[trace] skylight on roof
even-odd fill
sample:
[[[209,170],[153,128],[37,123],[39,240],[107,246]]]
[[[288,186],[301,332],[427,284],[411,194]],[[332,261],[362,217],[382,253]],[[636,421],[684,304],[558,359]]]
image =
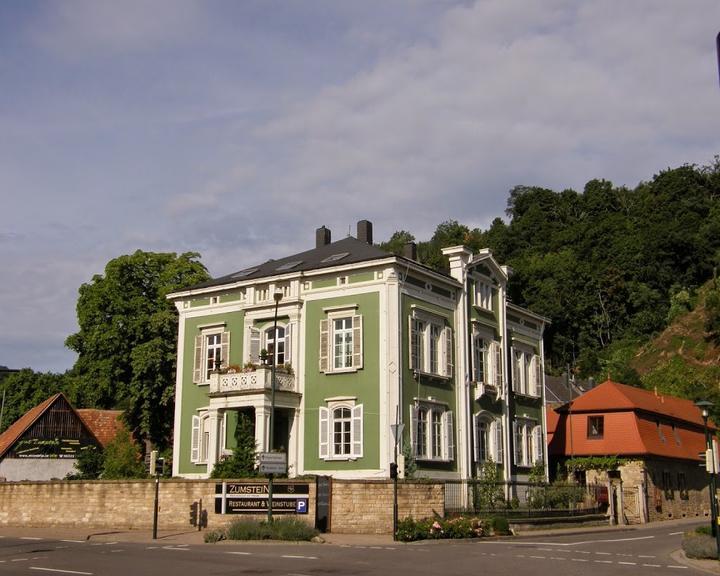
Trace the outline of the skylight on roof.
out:
[[[298,260],[300,261],[293,261],[287,262],[276,268],[276,271],[283,271],[290,270],[296,267],[302,263],[302,261]]]
[[[322,260],[323,263],[329,263],[338,261],[344,258],[349,255],[349,252],[342,252],[344,253],[339,253],[331,255]]]
[[[246,277],[258,271],[260,269],[256,267],[257,268],[250,268],[236,273],[231,276],[231,278],[239,278]]]

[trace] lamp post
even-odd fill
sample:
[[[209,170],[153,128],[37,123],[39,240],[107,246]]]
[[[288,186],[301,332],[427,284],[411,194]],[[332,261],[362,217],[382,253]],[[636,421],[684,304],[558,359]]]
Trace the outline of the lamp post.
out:
[[[277,326],[278,306],[283,296],[282,292],[275,291],[273,297],[275,303],[274,312],[273,335],[273,344],[271,374],[271,407],[269,423],[269,431],[268,452],[273,451],[274,437],[274,423],[275,401],[276,377],[277,351],[278,347]],[[268,474],[268,523],[272,523],[273,519],[272,514],[273,492],[273,473]]]
[[[393,480],[393,540],[397,540],[398,514],[398,467],[397,463],[398,457],[398,443],[404,428],[404,424],[401,423],[391,424],[391,429],[394,439],[394,458],[393,463],[391,466],[391,476]]]
[[[714,453],[713,447],[708,426],[709,408],[714,404],[705,400],[701,400],[694,403],[701,411],[704,427],[706,450],[706,468],[709,474],[709,483],[711,511],[712,533],[716,539],[716,549],[720,560],[720,530],[718,530],[718,516],[716,496],[716,476]]]

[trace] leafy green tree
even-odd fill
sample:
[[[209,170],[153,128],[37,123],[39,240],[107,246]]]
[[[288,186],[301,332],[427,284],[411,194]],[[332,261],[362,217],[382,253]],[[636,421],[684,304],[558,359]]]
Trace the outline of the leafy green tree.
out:
[[[66,345],[79,354],[72,373],[78,380],[76,400],[82,405],[103,408],[121,408],[125,410],[124,416],[131,430],[141,438],[150,440],[161,447],[166,444],[172,425],[177,328],[177,313],[173,304],[165,298],[169,293],[209,279],[208,273],[195,253],[153,253],[137,251],[133,254],[112,259],[106,266],[104,274],[94,276],[91,282],[80,286],[77,313],[80,330],[67,338]]]
[[[246,414],[241,412],[238,416],[238,421],[235,433],[236,446],[231,456],[225,458],[217,462],[211,474],[211,478],[246,478],[256,476],[257,445],[255,439],[254,425],[250,417]]]
[[[0,431],[7,429],[11,424],[32,408],[59,392],[64,392],[72,404],[76,398],[75,383],[72,377],[68,374],[42,373],[26,368],[10,374],[0,384],[0,398],[5,390],[5,401]]]
[[[397,255],[401,255],[406,244],[415,241],[415,237],[407,231],[402,230],[394,232],[389,240],[380,244],[380,248]]]
[[[147,474],[144,463],[142,459],[139,447],[132,437],[129,431],[125,428],[121,428],[113,440],[105,446],[104,453],[102,479],[109,479],[146,478]]]
[[[81,451],[75,463],[75,472],[68,475],[67,479],[74,480],[85,480],[96,479],[100,477],[103,471],[105,458],[103,450],[94,446],[86,446]]]

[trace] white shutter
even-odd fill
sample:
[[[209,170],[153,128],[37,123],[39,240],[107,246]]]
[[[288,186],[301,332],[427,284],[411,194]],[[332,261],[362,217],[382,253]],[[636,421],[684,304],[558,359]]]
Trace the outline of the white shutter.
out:
[[[445,440],[446,450],[445,454],[448,461],[453,461],[455,457],[454,443],[453,424],[453,415],[452,411],[447,411],[444,413],[445,425]]]
[[[352,317],[353,335],[353,368],[360,369],[363,367],[363,352],[362,341],[363,337],[362,320],[362,315],[355,315]]]
[[[201,382],[202,366],[202,356],[203,340],[203,336],[200,334],[195,337],[194,350],[194,357],[193,382],[197,383]]]
[[[521,381],[520,364],[518,360],[517,351],[515,348],[511,347],[510,351],[511,365],[512,368],[511,372],[512,376],[512,390],[517,393],[522,393],[521,385]]]
[[[418,335],[415,322],[412,316],[408,316],[409,326],[409,368],[412,370],[419,370],[418,359],[415,353],[418,345]]]
[[[533,432],[532,434],[533,438],[534,458],[534,463],[540,463],[544,462],[544,454],[542,438],[542,429],[540,425],[538,425],[533,428]]]
[[[288,323],[285,328],[285,362],[292,364],[292,347],[291,349],[293,324]]]
[[[411,452],[413,455],[417,455],[416,448],[417,424],[418,416],[418,407],[414,404],[410,406],[410,438]]]
[[[452,329],[449,327],[445,327],[443,330],[444,334],[445,346],[445,358],[444,375],[450,377],[452,376],[453,372],[453,344]]]
[[[502,422],[501,420],[496,420],[494,424],[495,439],[494,454],[494,458],[496,462],[501,464],[504,459],[504,442]]]
[[[193,415],[192,418],[191,446],[191,462],[196,463],[200,460],[200,420],[199,416]]]
[[[221,350],[218,368],[220,368],[223,366],[227,367],[229,364],[229,357],[230,335],[230,331],[224,331],[221,335]]]
[[[320,459],[327,459],[329,456],[329,410],[325,407],[319,407],[318,411],[319,413],[319,455]]]
[[[522,451],[522,442],[518,435],[519,428],[517,421],[513,421],[512,425],[513,437],[513,461],[516,466],[520,464],[518,457],[518,447],[520,450],[520,454]]]
[[[479,426],[478,415],[473,416],[473,430],[474,446],[473,457],[475,462],[479,462]]]
[[[218,440],[218,445],[219,455],[223,456],[226,449],[226,441],[227,419],[227,412],[223,412],[220,421],[220,428]]]
[[[249,331],[250,348],[249,351],[249,360],[251,363],[258,364],[260,361],[261,333],[259,329],[251,327]]]
[[[500,344],[497,342],[493,342],[494,354],[494,383],[497,388],[499,393],[502,393],[503,374],[502,357],[502,352]]]
[[[533,371],[535,384],[534,396],[542,396],[543,381],[542,374],[542,366],[541,359],[539,355],[533,356],[534,366]]]
[[[352,410],[352,456],[358,458],[363,456],[363,404],[358,404]]]
[[[319,368],[320,372],[328,372],[328,359],[329,337],[329,321],[323,318],[320,322],[320,331],[319,354]]]

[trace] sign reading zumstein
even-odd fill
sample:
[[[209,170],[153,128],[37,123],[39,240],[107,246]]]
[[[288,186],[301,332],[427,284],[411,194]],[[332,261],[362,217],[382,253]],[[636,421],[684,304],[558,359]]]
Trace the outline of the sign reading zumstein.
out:
[[[268,508],[268,485],[251,483],[232,483],[224,482],[216,485],[215,492],[215,513],[222,514],[253,514],[266,513]],[[274,483],[273,488],[272,513],[298,514],[308,514],[309,484],[299,483]]]

